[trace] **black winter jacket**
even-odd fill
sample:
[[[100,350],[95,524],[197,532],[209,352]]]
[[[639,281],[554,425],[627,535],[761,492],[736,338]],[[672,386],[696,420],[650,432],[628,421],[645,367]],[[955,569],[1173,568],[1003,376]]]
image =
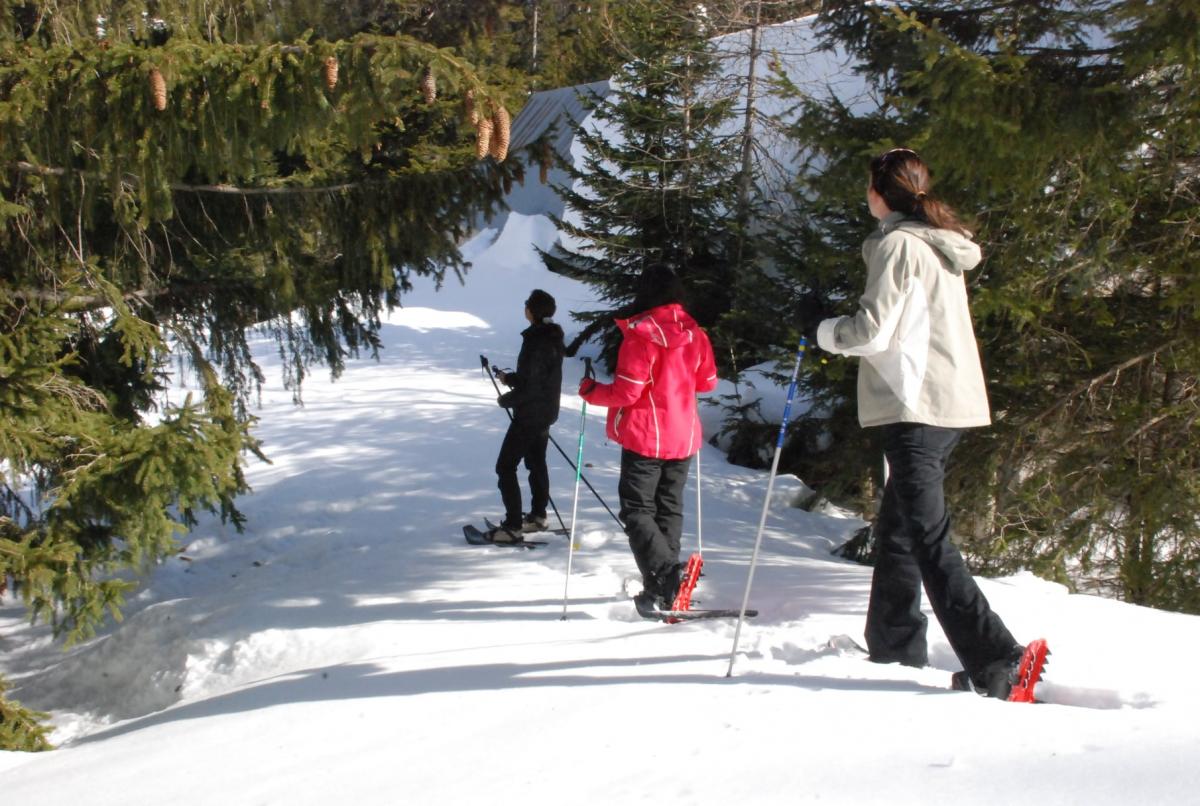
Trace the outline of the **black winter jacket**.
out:
[[[514,419],[528,424],[547,427],[558,419],[562,381],[562,364],[565,352],[563,330],[559,325],[552,323],[536,323],[522,332],[522,345],[518,356],[516,371],[505,375],[504,383],[513,389],[500,397],[500,405],[513,410]]]

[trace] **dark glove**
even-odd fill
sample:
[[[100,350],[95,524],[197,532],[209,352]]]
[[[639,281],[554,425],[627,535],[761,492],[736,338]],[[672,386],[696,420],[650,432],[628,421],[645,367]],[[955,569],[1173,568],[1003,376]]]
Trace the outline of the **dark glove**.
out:
[[[507,392],[498,397],[497,401],[499,406],[505,408],[511,408],[513,404],[513,400],[514,392]]]
[[[835,317],[834,306],[823,298],[814,294],[802,298],[797,305],[797,318],[801,328],[801,334],[806,337],[809,347],[813,348],[817,347],[817,333],[820,323],[826,319]]]

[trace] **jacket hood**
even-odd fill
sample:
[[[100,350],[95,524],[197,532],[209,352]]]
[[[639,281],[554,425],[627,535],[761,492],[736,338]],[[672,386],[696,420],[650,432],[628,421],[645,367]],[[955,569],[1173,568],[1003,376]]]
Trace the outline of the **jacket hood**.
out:
[[[981,262],[982,257],[980,247],[968,237],[952,230],[936,228],[924,222],[893,213],[881,222],[881,228],[885,233],[898,228],[923,240],[944,257],[946,267],[954,273],[961,274],[974,268]]]
[[[696,337],[697,323],[677,302],[653,308],[625,319],[615,320],[623,335],[640,338],[667,349],[676,349],[693,342]]]

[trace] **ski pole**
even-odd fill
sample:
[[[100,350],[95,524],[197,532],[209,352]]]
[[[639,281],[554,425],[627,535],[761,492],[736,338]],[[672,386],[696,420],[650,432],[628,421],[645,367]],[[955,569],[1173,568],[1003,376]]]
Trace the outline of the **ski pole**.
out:
[[[608,505],[585,476],[581,476],[581,480],[588,488],[596,498],[622,529],[624,528],[624,524]],[[551,434],[550,441],[573,470],[578,470],[568,455],[554,438]],[[486,371],[490,373],[490,369],[487,357],[480,354],[481,363]],[[493,385],[497,384],[493,376]],[[500,391],[497,385],[497,391]]]
[[[766,495],[762,510],[743,598],[735,631],[726,677],[731,677],[741,630],[748,604],[754,574],[776,475],[784,442],[790,412],[796,392],[798,375],[802,360],[807,349],[807,338],[802,336],[799,341],[794,368],[792,373],[784,410],[771,467]]]
[[[481,363],[485,371],[491,380],[498,396],[502,394],[495,377],[490,367],[486,356],[480,355]],[[549,504],[557,518],[561,528],[565,530],[566,526],[562,518],[552,497],[547,494]],[[514,415],[508,409],[504,409],[511,423],[514,419]]]
[[[696,496],[697,518],[697,536],[698,544],[697,553],[702,556],[703,551],[702,534],[702,511],[701,506],[702,480],[700,460],[702,449],[696,453]]]
[[[570,530],[569,543],[568,561],[564,585],[564,599],[561,620],[566,620],[567,616],[569,582],[575,545],[577,520],[577,512],[581,474],[580,468],[582,467],[587,404],[585,399],[582,399],[581,416],[578,441],[574,498],[572,513],[572,522]],[[585,358],[585,378],[593,378],[593,372],[590,358]]]

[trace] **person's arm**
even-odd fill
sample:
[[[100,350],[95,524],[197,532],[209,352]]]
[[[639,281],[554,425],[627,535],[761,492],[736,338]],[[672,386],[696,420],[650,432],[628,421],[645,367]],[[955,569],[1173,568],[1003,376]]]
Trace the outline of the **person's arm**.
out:
[[[853,356],[870,356],[885,351],[890,343],[909,296],[914,291],[914,280],[906,270],[910,257],[909,251],[913,246],[909,238],[898,233],[883,238],[871,255],[868,264],[868,282],[855,315],[822,320],[817,330],[817,344],[827,352]]]
[[[698,329],[700,340],[699,358],[695,374],[695,388],[697,393],[709,392],[716,388],[718,381],[714,352],[706,333],[702,330]]]
[[[619,348],[617,365],[613,382],[608,384],[600,383],[585,378],[580,384],[580,394],[588,403],[609,408],[615,408],[630,405],[641,397],[651,380],[655,357],[652,346],[640,338],[625,338]]]
[[[523,403],[537,395],[538,390],[545,386],[552,369],[551,362],[558,360],[557,353],[549,342],[535,341],[523,347],[518,359],[518,366],[515,372],[505,373],[505,383],[512,389],[501,397],[501,406],[510,407]]]

